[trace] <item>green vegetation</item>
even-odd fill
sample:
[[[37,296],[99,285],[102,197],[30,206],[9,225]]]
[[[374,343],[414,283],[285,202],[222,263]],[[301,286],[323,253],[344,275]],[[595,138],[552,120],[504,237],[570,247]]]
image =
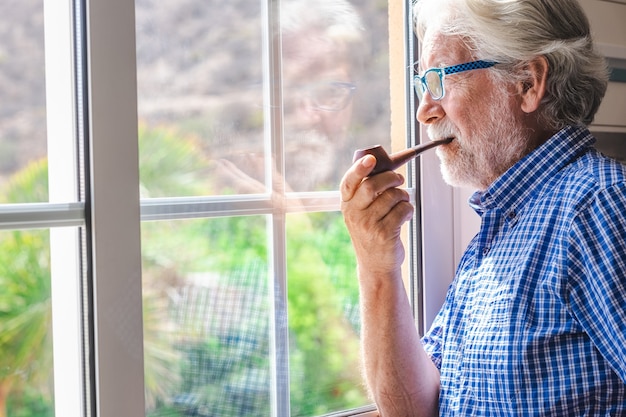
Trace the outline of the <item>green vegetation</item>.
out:
[[[267,416],[269,412],[271,375],[271,316],[275,299],[284,299],[284,289],[272,284],[265,215],[172,221],[143,222],[142,229],[146,404],[148,416]],[[358,288],[354,277],[355,263],[342,218],[338,213],[287,215],[287,253],[288,277],[287,306],[277,302],[275,312],[280,325],[288,315],[291,408],[293,416],[311,416],[363,405],[366,399],[358,367]],[[0,417],[7,406],[11,417],[52,416],[51,376],[49,239],[47,230],[6,232],[0,234],[0,337]],[[142,126],[139,133],[141,194],[145,197],[199,195],[211,193],[210,161],[206,160],[194,139],[165,128],[151,129]],[[47,163],[40,160],[20,172],[0,192],[0,203],[47,201]]]
[[[53,415],[50,399],[51,391],[52,364],[50,284],[49,241],[48,230],[0,232],[0,316],[0,390],[0,416],[41,417]],[[47,201],[47,165],[45,161],[37,161],[15,175],[5,186],[4,192],[0,194],[0,203]]]

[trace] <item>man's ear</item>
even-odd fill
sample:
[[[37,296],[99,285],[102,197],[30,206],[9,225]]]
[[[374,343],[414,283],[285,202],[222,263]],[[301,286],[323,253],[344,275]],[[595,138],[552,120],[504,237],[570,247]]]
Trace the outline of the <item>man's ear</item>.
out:
[[[527,69],[527,73],[529,77],[526,81],[520,83],[518,87],[521,99],[522,99],[521,108],[525,113],[531,113],[537,110],[542,100],[546,93],[546,87],[549,68],[547,60],[544,56],[538,56],[528,63]]]

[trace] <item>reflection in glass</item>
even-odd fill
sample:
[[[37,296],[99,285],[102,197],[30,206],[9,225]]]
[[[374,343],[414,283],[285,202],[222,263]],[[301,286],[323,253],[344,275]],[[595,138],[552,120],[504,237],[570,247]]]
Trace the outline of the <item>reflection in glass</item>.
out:
[[[145,174],[145,166],[140,167],[143,197],[153,197],[157,192],[161,196],[186,196],[265,192],[264,162],[264,109],[257,104],[262,101],[262,29],[261,2],[237,0],[225,2],[219,1],[141,0],[136,2],[137,61],[138,79],[138,108],[140,124],[144,126],[140,134],[140,154],[142,159],[150,159],[167,167],[176,167],[175,180],[182,188],[172,188],[170,173],[160,173],[158,169]],[[249,185],[237,171],[231,174],[229,170],[243,164],[254,179]]]
[[[359,373],[359,337],[358,293],[352,248],[340,213],[285,214],[284,192],[335,191],[355,149],[380,144],[390,150],[387,8],[378,3],[341,0],[281,0],[280,19],[267,18],[260,3],[241,0],[217,1],[140,0],[136,1],[138,78],[140,178],[142,198],[159,197],[159,204],[169,205],[169,197],[220,196],[225,205],[246,202],[251,212],[265,215],[149,222],[142,223],[146,403],[148,416],[269,416],[272,394],[283,411],[288,401],[292,416],[314,416],[369,404]],[[287,201],[289,210],[311,210],[297,194]],[[270,200],[248,200],[231,195],[274,192]],[[274,332],[279,334],[275,353],[269,349]],[[287,323],[287,332],[270,328],[274,323]],[[281,46],[267,56],[268,41]],[[268,100],[269,90],[280,98],[279,103]],[[280,63],[270,75],[268,61]],[[289,399],[285,388],[289,369]],[[280,381],[270,381],[274,369]],[[280,127],[268,130],[270,120]],[[263,38],[266,30],[275,38]]]
[[[292,191],[337,190],[341,177],[350,164],[353,151],[357,148],[355,132],[367,124],[370,129],[377,123],[376,118],[366,119],[357,104],[370,99],[384,104],[385,98],[379,95],[377,89],[378,82],[368,83],[365,62],[372,66],[377,58],[368,54],[370,40],[359,11],[347,1],[318,1],[313,8],[310,2],[303,0],[290,0],[282,3],[281,12],[284,114],[285,180]],[[368,132],[367,140],[380,141],[369,137],[373,132]],[[388,120],[383,114],[377,120]],[[376,77],[385,77],[379,73]]]
[[[341,177],[350,164],[355,149],[379,144],[390,147],[387,9],[368,2],[286,0],[281,2],[281,26],[274,33],[282,37],[281,73],[266,74],[265,80],[282,87],[283,102],[274,107],[262,104],[264,84],[263,29],[261,3],[238,0],[226,2],[178,2],[174,0],[141,0],[136,4],[137,30],[138,97],[140,124],[140,153],[143,159],[156,159],[167,167],[176,166],[178,181],[186,181],[181,189],[170,189],[163,195],[172,176],[161,171],[141,173],[143,197],[266,193],[267,173],[271,171],[278,191],[313,191],[337,189]],[[265,128],[272,112],[281,112],[283,139],[269,149]],[[284,154],[284,167],[276,156],[277,151]],[[158,142],[165,137],[172,138],[165,144]]]
[[[25,175],[25,171],[32,163],[37,164],[47,156],[44,49],[43,2],[30,0],[17,2],[1,2],[0,7],[0,37],[2,41],[0,48],[0,119],[0,189],[6,188],[6,184],[16,173],[21,172]],[[45,200],[18,200],[17,203],[47,201],[47,195]],[[37,199],[44,196],[37,194]]]

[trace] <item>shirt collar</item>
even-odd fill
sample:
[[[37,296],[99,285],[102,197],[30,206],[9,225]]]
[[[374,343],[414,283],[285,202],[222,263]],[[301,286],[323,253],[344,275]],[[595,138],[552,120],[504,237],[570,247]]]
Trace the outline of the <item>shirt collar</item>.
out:
[[[587,150],[596,141],[585,126],[568,126],[559,131],[547,141],[520,160],[495,181],[484,191],[478,191],[473,194],[469,201],[470,206],[480,214],[485,211],[495,208],[499,208],[509,212],[514,212],[543,184],[557,172],[579,155]]]

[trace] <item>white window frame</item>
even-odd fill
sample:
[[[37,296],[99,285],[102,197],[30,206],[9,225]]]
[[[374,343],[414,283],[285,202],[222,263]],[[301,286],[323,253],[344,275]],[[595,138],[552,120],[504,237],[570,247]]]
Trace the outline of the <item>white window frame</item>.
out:
[[[46,101],[48,156],[49,202],[63,206],[67,202],[67,210],[61,210],[67,217],[69,227],[51,227],[50,232],[50,243],[53,353],[54,369],[55,415],[81,415],[86,403],[83,395],[77,398],[76,393],[84,392],[83,360],[76,360],[84,357],[82,349],[84,345],[81,336],[82,319],[80,251],[79,227],[84,227],[84,204],[79,202],[77,155],[77,138],[75,125],[74,52],[72,37],[72,9],[70,1],[44,1]]]

